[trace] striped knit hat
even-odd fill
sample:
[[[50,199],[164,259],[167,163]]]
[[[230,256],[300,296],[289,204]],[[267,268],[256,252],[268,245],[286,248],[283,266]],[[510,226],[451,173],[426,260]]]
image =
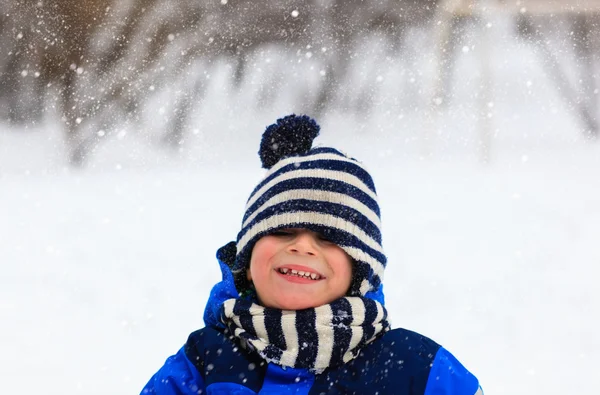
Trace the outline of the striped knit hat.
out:
[[[380,216],[375,187],[372,178],[360,162],[335,149],[324,147],[312,148],[312,143],[319,133],[320,127],[315,121],[307,116],[297,116],[292,114],[281,119],[268,127],[263,135],[259,153],[264,168],[268,169],[264,178],[255,188],[247,201],[242,228],[237,237],[237,253],[233,271],[238,290],[247,289],[246,270],[249,266],[253,246],[262,237],[282,228],[304,228],[319,233],[342,248],[354,260],[353,275],[349,296],[373,294],[379,292],[386,261],[382,246]]]

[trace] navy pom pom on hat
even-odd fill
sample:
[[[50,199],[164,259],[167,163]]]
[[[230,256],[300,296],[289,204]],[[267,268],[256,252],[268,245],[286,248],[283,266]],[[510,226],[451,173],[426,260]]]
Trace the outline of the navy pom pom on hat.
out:
[[[348,296],[369,296],[382,302],[381,283],[387,260],[382,247],[380,213],[375,186],[370,175],[360,162],[333,148],[323,147],[312,148],[313,141],[318,135],[321,127],[309,116],[297,116],[293,114],[277,120],[275,124],[268,126],[262,137],[259,154],[263,167],[267,169],[266,175],[253,191],[247,201],[241,230],[237,237],[237,253],[232,270],[239,290],[247,287],[246,272],[249,266],[253,246],[261,237],[285,228],[304,228],[319,233],[342,248],[354,260],[353,279]]]

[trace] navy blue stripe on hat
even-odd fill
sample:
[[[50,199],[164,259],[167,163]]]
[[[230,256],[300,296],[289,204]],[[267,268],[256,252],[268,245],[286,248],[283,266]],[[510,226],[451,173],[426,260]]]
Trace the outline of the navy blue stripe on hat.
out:
[[[367,255],[385,267],[387,260],[386,256],[381,252],[365,244],[362,239],[351,233],[345,230],[333,227],[313,223],[309,224],[304,223],[303,226],[321,235],[326,239],[332,241],[340,247],[348,252],[351,247],[361,250],[364,259]],[[356,256],[356,253],[347,253],[352,257]]]
[[[349,159],[356,161],[356,159],[352,158],[340,151],[334,148],[330,147],[314,147],[308,152],[312,155],[324,153],[331,153],[343,156]],[[308,153],[304,155],[308,156]]]
[[[353,274],[353,278],[367,279],[369,281],[371,289],[376,290],[380,286],[381,282],[381,278],[378,274],[374,273],[373,269],[371,265],[361,260],[355,260],[354,263]],[[349,295],[353,296],[357,296],[362,294],[362,290],[363,284],[357,281],[358,282],[353,282]]]
[[[330,158],[348,163],[354,163],[362,167],[362,163],[336,149],[328,147],[315,147],[305,153],[283,158],[273,166],[269,168],[270,172],[269,174],[276,172],[283,167],[287,166],[291,163],[296,164],[308,161],[320,160],[321,159]],[[370,179],[368,182],[370,188],[375,191],[374,184],[369,174],[367,172],[365,179]]]
[[[318,335],[316,329],[316,314],[314,309],[297,310],[295,324],[299,339],[318,339]],[[297,363],[307,366],[313,366],[317,356],[319,343],[315,342],[311,344],[306,343],[298,344],[298,350]]]
[[[334,156],[349,162],[358,164],[358,165],[362,166],[362,163],[356,159],[334,148],[328,147],[316,147],[305,153],[290,157],[285,159],[293,158],[292,161],[294,161],[300,158],[313,158],[318,155],[320,157],[324,154],[331,154]],[[270,169],[274,171],[280,167],[281,167],[283,163],[286,163],[285,160],[281,160],[281,161]],[[374,185],[371,180],[370,184],[375,191]],[[370,175],[367,174],[367,178],[371,178]]]
[[[276,178],[291,171],[304,170],[322,170],[337,171],[343,174],[350,174],[356,177],[366,186],[368,190],[374,194],[376,193],[371,177],[365,169],[356,162],[350,162],[337,159],[320,159],[308,160],[309,158],[313,159],[314,155],[305,158],[305,161],[300,161],[303,157],[294,157],[299,160],[286,165],[272,173],[256,186],[250,195],[249,200],[263,187]]]

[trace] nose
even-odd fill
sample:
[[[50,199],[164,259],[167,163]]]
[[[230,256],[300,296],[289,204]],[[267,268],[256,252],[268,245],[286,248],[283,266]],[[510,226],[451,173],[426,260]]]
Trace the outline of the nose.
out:
[[[306,232],[298,232],[295,236],[292,242],[288,247],[288,251],[292,253],[311,256],[315,256],[317,252],[314,242],[314,238],[310,233]]]

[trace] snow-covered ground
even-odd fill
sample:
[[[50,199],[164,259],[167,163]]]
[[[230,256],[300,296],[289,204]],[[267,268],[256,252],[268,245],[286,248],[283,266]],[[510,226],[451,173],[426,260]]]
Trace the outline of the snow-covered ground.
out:
[[[478,376],[487,394],[593,394],[600,340],[600,289],[597,285],[600,262],[600,144],[583,142],[577,121],[567,112],[530,51],[515,44],[494,50],[495,82],[492,151],[490,164],[480,163],[473,109],[473,62],[467,50],[458,65],[454,103],[439,119],[444,128],[425,144],[423,114],[383,102],[362,122],[339,111],[323,118],[321,144],[339,147],[366,163],[376,179],[383,215],[384,241],[389,263],[385,281],[388,307],[393,325],[419,331],[447,347]],[[102,145],[86,169],[76,170],[64,167],[64,151],[57,124],[51,120],[34,130],[0,130],[0,392],[27,394],[129,394],[138,392],[169,355],[176,352],[192,331],[202,326],[202,312],[211,286],[221,278],[214,255],[217,248],[236,237],[246,197],[262,175],[256,152],[263,127],[294,109],[283,104],[256,113],[244,95],[222,97],[215,91],[195,121],[203,131],[184,145],[181,155],[168,154],[137,135],[125,134]]]

